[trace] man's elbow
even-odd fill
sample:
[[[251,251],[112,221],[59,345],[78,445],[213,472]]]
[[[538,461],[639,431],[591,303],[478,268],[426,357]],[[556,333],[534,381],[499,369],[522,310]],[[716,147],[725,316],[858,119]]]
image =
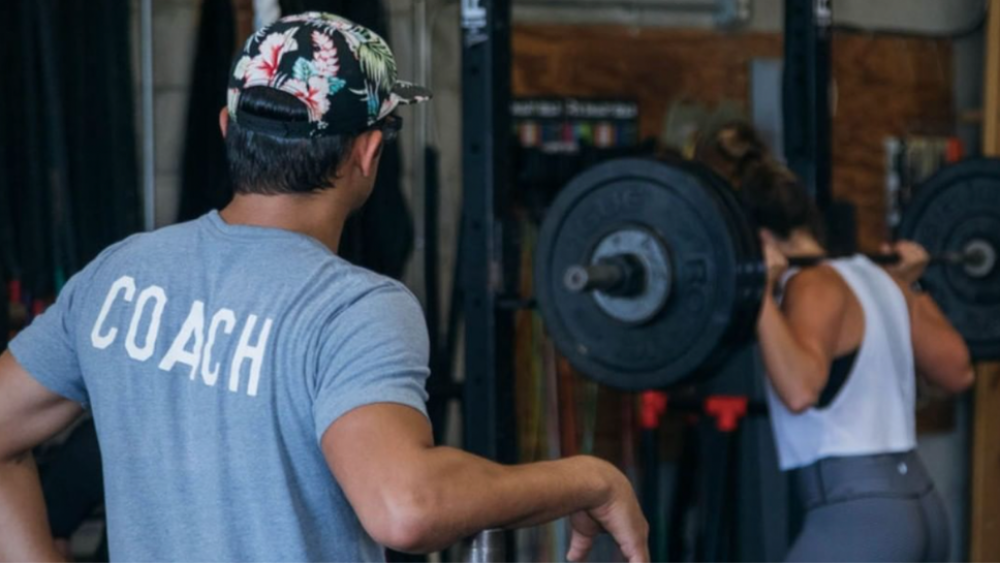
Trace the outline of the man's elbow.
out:
[[[0,464],[5,464],[11,466],[21,465],[32,459],[32,453],[29,449],[28,451],[18,451],[7,453],[0,453]]]
[[[419,494],[404,493],[387,502],[382,514],[364,523],[366,529],[375,541],[381,545],[398,552],[407,553],[428,553],[440,550],[449,546],[450,542],[444,542],[439,530],[436,514],[433,508],[435,504]]]
[[[32,451],[20,444],[8,439],[4,439],[4,436],[10,437],[16,434],[12,431],[7,433],[6,428],[0,428],[0,463],[16,465],[24,462],[30,458]]]
[[[380,545],[401,553],[420,554],[433,552],[440,549],[434,539],[433,529],[429,522],[415,517],[408,517],[401,519],[393,519],[381,528],[373,537]]]

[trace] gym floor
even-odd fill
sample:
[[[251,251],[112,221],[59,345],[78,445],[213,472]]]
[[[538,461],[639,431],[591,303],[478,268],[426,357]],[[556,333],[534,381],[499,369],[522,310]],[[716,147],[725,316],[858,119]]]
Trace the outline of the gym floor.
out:
[[[346,223],[338,254],[350,262],[401,282],[419,301],[430,335],[427,409],[436,441],[506,464],[527,464],[582,455],[607,460],[628,478],[649,524],[649,556],[654,560],[735,561],[792,559],[1000,561],[1000,0],[8,0],[0,7],[0,47],[13,54],[10,80],[0,81],[0,273],[6,290],[4,318],[12,339],[52,304],[67,281],[106,248],[133,234],[180,224],[226,206],[233,196],[219,124],[234,55],[259,28],[284,13],[332,11],[381,33],[393,49],[400,77],[432,89],[434,100],[400,108],[399,142],[385,145],[375,189],[364,210]],[[79,560],[108,560],[101,462],[91,413],[35,450],[51,528],[63,553]],[[919,535],[900,525],[902,511],[873,524],[881,508],[824,517],[826,523],[852,519],[921,546],[875,546],[833,524],[818,524],[838,491],[832,482],[864,482],[874,469],[836,464],[848,457],[878,459],[906,481],[891,492],[923,503],[932,488],[944,506],[939,518],[924,517]],[[388,560],[565,560],[574,525],[564,518],[418,556],[387,550]],[[790,274],[835,271],[848,303],[826,348],[798,332],[810,316],[821,318],[831,297],[792,299]],[[863,383],[857,372],[907,364],[898,418],[881,404],[856,415],[843,402],[865,393],[884,393],[887,383]],[[823,359],[822,384],[801,402],[779,373]],[[869,345],[889,295],[903,295],[900,317],[911,325],[883,319],[889,337]],[[589,559],[603,562],[623,559],[616,537],[600,535]],[[926,322],[941,330],[925,340],[894,337]],[[809,218],[793,224],[771,223],[770,206]],[[887,271],[900,287],[871,282],[860,272]],[[798,187],[808,198],[790,203],[776,185]],[[866,262],[856,270],[812,263],[856,259]],[[846,500],[883,495],[881,490],[853,489]]]

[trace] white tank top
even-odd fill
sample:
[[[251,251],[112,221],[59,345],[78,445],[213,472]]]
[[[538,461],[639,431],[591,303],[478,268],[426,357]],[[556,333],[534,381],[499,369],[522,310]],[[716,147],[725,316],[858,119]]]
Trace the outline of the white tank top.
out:
[[[902,292],[886,272],[862,255],[826,262],[839,273],[860,302],[865,322],[864,335],[851,372],[831,403],[824,408],[812,408],[800,414],[793,413],[782,403],[768,380],[767,386],[771,420],[782,469],[786,470],[809,465],[820,459],[833,456],[852,456],[909,451],[916,447],[915,417],[915,371],[908,309]]]

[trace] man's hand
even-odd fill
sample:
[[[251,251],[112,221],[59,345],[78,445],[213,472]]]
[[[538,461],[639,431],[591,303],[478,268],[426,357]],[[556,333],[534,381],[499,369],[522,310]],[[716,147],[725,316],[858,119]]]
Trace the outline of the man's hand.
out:
[[[572,536],[567,557],[569,561],[577,562],[585,560],[593,545],[595,537],[603,531],[610,533],[614,538],[627,561],[632,562],[645,562],[650,560],[648,548],[648,523],[643,515],[630,483],[615,468],[610,469],[617,475],[611,477],[614,483],[608,499],[604,504],[593,509],[575,513],[571,516]]]
[[[900,257],[900,261],[885,268],[889,273],[908,285],[912,285],[920,279],[930,261],[930,256],[922,246],[915,242],[903,240],[893,245],[885,244],[881,249],[886,253],[897,253]]]

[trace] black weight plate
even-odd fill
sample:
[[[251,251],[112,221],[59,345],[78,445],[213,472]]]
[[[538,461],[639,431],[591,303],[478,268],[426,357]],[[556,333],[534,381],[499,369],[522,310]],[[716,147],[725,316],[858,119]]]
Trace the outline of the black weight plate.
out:
[[[752,291],[748,282],[745,265],[754,260],[754,251],[755,241],[749,233],[749,225],[743,212],[725,180],[705,167],[695,163],[685,163],[684,169],[700,178],[704,186],[718,201],[736,249],[737,281],[737,293],[738,303],[731,321],[731,326],[726,338],[724,346],[720,348],[714,356],[718,360],[705,367],[710,369],[723,362],[734,352],[749,341],[753,334],[753,325],[747,321],[755,318],[759,307],[759,299],[754,300],[750,298]]]
[[[755,336],[758,317],[766,285],[766,270],[759,233],[734,190],[726,180],[717,174],[697,164],[708,183],[722,199],[729,211],[728,217],[735,227],[736,237],[742,248],[741,257],[738,261],[740,306],[737,316],[734,320],[734,327],[732,344],[736,347],[741,347],[752,341]]]
[[[753,310],[755,317],[758,312],[766,283],[766,271],[760,237],[757,227],[746,212],[743,204],[730,184],[722,177],[703,166],[698,164],[693,164],[695,170],[704,175],[708,182],[722,198],[730,212],[729,217],[737,227],[738,239],[744,249],[741,262],[744,266],[743,271],[746,283],[742,296]],[[752,322],[756,323],[756,317]]]
[[[725,360],[731,354],[751,342],[755,336],[757,321],[766,284],[766,270],[763,259],[763,253],[758,232],[733,189],[726,180],[706,167],[696,163],[689,163],[684,166],[693,173],[703,178],[708,188],[720,199],[726,210],[726,219],[730,224],[738,250],[737,268],[739,277],[738,286],[739,305],[733,319],[733,323],[727,348],[719,353],[720,362]]]
[[[671,387],[695,375],[696,371],[714,358],[728,336],[738,304],[737,285],[737,249],[724,207],[699,176],[679,167],[648,160],[624,159],[603,163],[579,175],[564,188],[547,213],[540,232],[535,261],[536,296],[548,330],[559,350],[584,374],[610,386],[632,390]],[[563,286],[563,275],[569,266],[589,263],[592,250],[607,234],[628,227],[641,227],[655,234],[669,251],[674,274],[671,293],[662,311],[651,320],[638,326],[613,320],[599,308],[591,295],[570,292]]]
[[[932,255],[962,251],[970,240],[980,239],[1000,250],[1000,159],[973,159],[945,168],[918,187],[914,199],[905,211],[899,237],[920,242]],[[970,276],[962,265],[934,262],[927,268],[922,283],[965,339],[973,356],[979,359],[1000,359],[1000,268],[994,267],[990,274],[979,278]]]

